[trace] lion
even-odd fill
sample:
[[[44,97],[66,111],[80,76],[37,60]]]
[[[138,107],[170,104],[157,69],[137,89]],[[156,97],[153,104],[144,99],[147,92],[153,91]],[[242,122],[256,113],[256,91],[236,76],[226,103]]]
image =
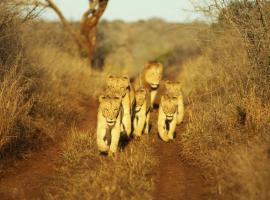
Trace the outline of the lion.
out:
[[[144,88],[140,88],[135,91],[135,103],[133,107],[133,122],[134,136],[139,137],[141,137],[142,133],[148,134],[149,133],[149,129],[150,109],[150,95],[148,90]]]
[[[163,70],[164,67],[163,66],[160,62],[155,61],[151,61],[146,63],[143,70],[140,74],[138,79],[136,80],[135,85],[135,89],[137,89],[141,87],[143,87],[149,90],[150,92],[150,96],[151,108],[153,108],[158,89],[162,78]]]
[[[130,83],[129,77],[127,76],[109,76],[106,83],[106,88],[107,86],[106,92],[109,96],[120,95],[122,98],[121,105],[122,103],[123,111],[122,128],[122,132],[123,132],[128,136],[130,136],[132,127],[131,124],[131,115],[132,107],[134,100],[134,91]]]
[[[121,131],[122,109],[121,102],[121,98],[120,96],[116,96],[112,97],[101,95],[99,99],[99,105],[97,117],[97,145],[100,152],[105,153],[113,154],[117,152],[117,150],[120,138]]]
[[[175,97],[174,97],[167,95],[163,95],[161,98],[159,109],[158,118],[158,131],[159,135],[162,140],[167,142],[174,139],[174,137],[177,121],[177,115],[178,103],[178,99]]]
[[[166,81],[164,85],[165,85],[166,92],[169,96],[174,97],[176,97],[178,100],[178,108],[177,119],[177,123],[178,125],[183,122],[184,116],[184,103],[183,99],[181,83],[177,81]]]

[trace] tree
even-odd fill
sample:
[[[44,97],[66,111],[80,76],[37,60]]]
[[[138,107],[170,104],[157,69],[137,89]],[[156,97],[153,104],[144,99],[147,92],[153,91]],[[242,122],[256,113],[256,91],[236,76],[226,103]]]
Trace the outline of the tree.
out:
[[[88,57],[88,58],[91,64],[92,63],[93,55],[94,51],[96,47],[97,27],[99,21],[106,9],[109,0],[87,0],[89,1],[89,5],[88,9],[84,12],[80,22],[80,26],[79,30],[69,22],[68,21],[65,17],[62,12],[53,0],[38,0],[33,2],[34,5],[42,6],[43,7],[52,9],[57,15],[62,23],[64,27],[69,33],[72,37],[78,46],[80,53],[82,57]]]
[[[265,66],[268,74],[270,70],[268,66],[269,60],[269,54],[270,48],[269,44],[270,40],[270,4],[269,0],[207,0],[205,4],[199,3],[202,1],[196,0],[190,0],[194,3],[196,10],[197,10],[206,14],[213,17],[219,26],[221,25],[225,32],[228,28],[233,28],[239,32],[242,39],[245,43],[247,47],[247,52],[250,58],[251,62],[259,66]]]

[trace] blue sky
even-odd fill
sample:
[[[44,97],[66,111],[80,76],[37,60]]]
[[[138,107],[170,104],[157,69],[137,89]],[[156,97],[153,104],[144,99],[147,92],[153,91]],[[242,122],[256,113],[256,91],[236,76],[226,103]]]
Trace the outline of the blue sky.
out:
[[[142,19],[148,19],[154,17],[159,17],[171,22],[183,22],[192,21],[201,17],[192,11],[193,7],[189,0],[110,0],[108,7],[102,19],[114,20],[119,19],[126,21],[136,21]],[[56,3],[61,9],[67,18],[73,20],[78,20],[82,14],[85,10],[88,4],[88,0],[55,0]],[[47,10],[49,11],[44,12],[42,16],[47,19],[52,20],[58,19],[56,15],[51,10]]]

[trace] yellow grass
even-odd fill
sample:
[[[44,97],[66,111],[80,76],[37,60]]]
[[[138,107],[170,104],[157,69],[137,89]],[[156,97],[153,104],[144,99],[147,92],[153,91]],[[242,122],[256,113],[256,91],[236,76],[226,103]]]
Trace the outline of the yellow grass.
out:
[[[186,131],[182,134],[180,143],[182,151],[185,157],[204,170],[204,175],[212,187],[210,188],[213,198],[230,199],[269,199],[270,195],[269,191],[270,185],[269,177],[270,173],[269,146],[270,139],[269,135],[270,101],[264,97],[269,96],[268,86],[251,78],[258,77],[262,79],[265,74],[261,74],[253,68],[249,61],[244,43],[240,36],[232,29],[225,32],[214,32],[214,38],[210,44],[204,47],[203,54],[195,59],[190,60],[185,63],[183,67],[183,73],[179,75],[179,79],[183,82],[184,87],[183,90],[187,97],[187,113],[189,121],[186,127]],[[262,95],[260,91],[268,91]]]
[[[151,143],[150,138],[145,138],[141,141],[133,141],[125,150],[114,157],[101,156],[96,147],[96,139],[94,130],[91,130],[84,132],[73,129],[61,149],[61,154],[60,167],[56,175],[47,180],[49,184],[45,183],[46,187],[45,193],[48,199],[94,199],[151,199],[151,195],[154,187],[153,172],[153,168],[156,164],[157,161],[153,158],[153,150],[150,145]]]
[[[252,29],[248,26],[240,29],[222,24],[213,24],[211,28],[202,24],[179,25],[170,24],[157,20],[127,24],[121,22],[105,23],[101,28],[106,37],[105,45],[114,47],[106,58],[103,73],[90,69],[87,62],[79,57],[73,42],[60,28],[59,24],[39,22],[21,25],[20,15],[15,15],[0,1],[0,23],[5,24],[6,29],[0,29],[0,147],[1,157],[5,152],[14,153],[21,153],[30,148],[37,148],[46,141],[65,136],[64,133],[70,132],[62,146],[58,168],[56,174],[51,175],[45,184],[44,195],[49,199],[109,199],[113,196],[117,199],[151,199],[155,175],[152,169],[157,163],[153,155],[153,145],[148,137],[139,142],[135,141],[116,157],[110,158],[100,156],[95,146],[95,130],[81,131],[75,129],[68,131],[71,127],[76,127],[85,119],[89,102],[95,100],[102,91],[104,80],[109,73],[128,73],[133,75],[140,70],[146,60],[157,58],[172,65],[166,68],[166,76],[180,71],[178,65],[182,70],[177,79],[182,82],[187,106],[186,113],[188,120],[185,130],[180,136],[179,149],[184,157],[199,168],[211,186],[209,190],[215,199],[270,199],[270,173],[269,145],[270,119],[269,58],[269,49],[263,49],[259,56],[261,63],[254,59],[257,46],[251,44],[247,35],[240,34],[242,29],[249,30],[260,39],[261,35],[266,36],[262,39],[264,48],[269,47],[269,36],[261,34],[261,27]],[[5,21],[6,17],[15,16],[11,21]],[[188,52],[184,58],[181,57],[183,52]],[[179,61],[176,54],[181,54]]]

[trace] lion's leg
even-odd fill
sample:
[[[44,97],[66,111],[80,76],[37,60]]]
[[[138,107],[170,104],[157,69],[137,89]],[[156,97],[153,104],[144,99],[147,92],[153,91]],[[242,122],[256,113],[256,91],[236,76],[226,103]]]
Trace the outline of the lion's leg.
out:
[[[157,91],[156,90],[152,90],[150,93],[150,96],[151,100],[150,98],[151,105],[151,109],[155,108],[154,107],[154,104],[157,93]]]
[[[134,131],[134,135],[136,136],[141,137],[145,123],[145,119],[146,121],[145,116],[146,115],[140,114],[137,119],[138,121],[138,125],[136,129]]]
[[[150,119],[150,111],[149,111],[146,116],[145,129],[144,133],[147,134],[149,134],[149,129],[150,123],[149,125]]]
[[[132,88],[129,94],[130,96],[130,111],[132,114],[132,109],[135,103],[135,93],[133,88]]]
[[[168,133],[168,138],[171,140],[175,139],[174,138],[175,131],[177,122],[176,115],[175,113],[174,117],[175,118],[171,121],[170,126]]]
[[[138,116],[136,113],[135,116],[133,120],[133,129],[135,135],[135,130],[137,130],[138,124]]]
[[[112,136],[111,143],[109,151],[110,154],[113,154],[117,152],[119,142],[120,138],[120,126],[116,126],[112,129],[111,134],[111,138]]]
[[[98,118],[97,127],[97,134],[96,132],[97,136],[97,142],[98,150],[101,152],[108,152],[109,148],[109,146],[105,143],[104,139],[106,132],[106,121],[104,119]]]
[[[122,121],[122,122],[124,126],[124,130],[128,136],[130,135],[131,131],[131,117],[130,113],[124,113],[124,115]]]
[[[163,141],[167,142],[169,141],[168,134],[166,130],[166,123],[165,125],[166,116],[163,112],[161,106],[159,109],[158,124],[158,132],[160,137]]]
[[[124,131],[126,132],[127,136],[130,136],[131,132],[131,110],[130,99],[129,95],[126,95],[124,99],[122,99],[123,113],[123,117],[122,121],[125,129]]]

